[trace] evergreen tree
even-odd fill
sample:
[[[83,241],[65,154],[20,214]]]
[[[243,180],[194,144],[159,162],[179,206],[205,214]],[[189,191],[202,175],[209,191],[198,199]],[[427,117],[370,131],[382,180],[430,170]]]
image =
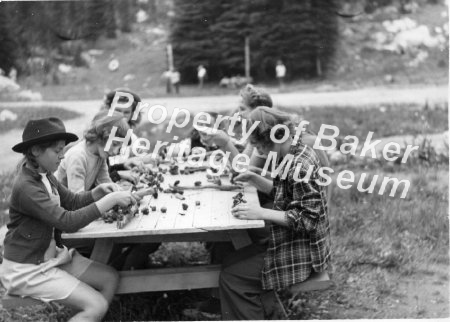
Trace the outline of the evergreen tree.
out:
[[[10,11],[6,9],[7,5],[6,3],[0,3],[0,44],[1,42],[0,51],[0,68],[8,73],[11,68],[15,65],[18,53],[16,49],[18,45],[14,39],[14,34],[11,32],[12,28],[7,18]]]
[[[27,60],[31,57],[40,57],[50,61],[54,57],[59,57],[58,53],[63,47],[65,55],[80,53],[80,41],[94,40],[103,35],[115,37],[116,26],[113,0],[97,0],[93,1],[50,1],[46,2],[32,1],[0,2],[0,67],[8,70],[13,64],[22,73],[27,71]],[[80,40],[76,45],[70,42],[74,40]]]
[[[116,7],[116,12],[118,17],[120,29],[123,32],[131,32],[132,30],[132,25],[134,21],[135,23],[135,5],[134,1],[118,1]]]
[[[266,0],[263,11],[258,20],[269,22],[265,27],[257,27],[263,24],[255,22],[255,17],[252,19],[255,32],[252,40],[256,47],[251,51],[255,51],[254,64],[260,68],[256,70],[255,76],[259,78],[274,78],[276,61],[280,58],[286,66],[289,74],[295,77],[300,71],[302,76],[311,74],[315,61],[314,58],[314,42],[317,37],[315,30],[315,25],[311,17],[312,16],[310,1],[304,1],[286,0],[282,2],[272,3]]]
[[[281,1],[261,0],[221,0],[211,1],[215,5],[199,1],[176,0],[174,3],[177,14],[172,24],[172,40],[177,49],[175,56],[184,66],[200,64],[198,60],[209,61],[210,78],[218,78],[224,75],[230,76],[244,73],[244,43],[246,35],[250,37],[251,67],[251,74],[258,79],[274,79],[276,60],[281,59],[287,67],[288,75],[293,78],[305,78],[315,76],[326,71],[333,56],[337,35],[337,16],[335,12],[335,0],[285,0]]]
[[[217,64],[219,56],[218,47],[219,39],[212,35],[211,28],[220,12],[220,1],[200,0],[191,1],[181,0],[174,0],[175,10],[175,15],[172,21],[170,41],[173,47],[175,67],[179,69],[183,75],[183,79],[194,82],[197,78],[197,67],[203,64],[207,69],[209,78],[216,76],[219,72]]]
[[[252,35],[252,28],[249,21],[249,7],[247,3],[240,0],[228,0],[220,2],[220,10],[222,13],[211,27],[211,32],[214,37],[219,40],[218,44],[220,59],[217,63],[220,71],[219,77],[223,76],[243,75],[245,71],[245,51],[244,46],[246,37]]]
[[[114,38],[115,36],[116,22],[115,24],[114,3],[110,0],[97,0],[93,1],[88,1],[88,10],[89,14],[87,24],[89,31],[90,37],[94,40],[98,39],[100,36],[105,35],[109,38]]]
[[[114,0],[110,0],[105,2],[105,12],[103,18],[105,22],[106,37],[110,38],[116,38],[116,31],[117,27],[115,15],[115,7]],[[123,1],[118,1],[121,2]]]
[[[338,22],[336,13],[337,1],[333,0],[315,0],[313,3],[314,13],[313,17],[315,18],[318,36],[317,42],[316,43],[316,71],[320,67],[325,72],[326,72],[332,68],[335,49],[337,45],[337,41],[339,36],[338,31]],[[317,65],[320,61],[320,66]]]

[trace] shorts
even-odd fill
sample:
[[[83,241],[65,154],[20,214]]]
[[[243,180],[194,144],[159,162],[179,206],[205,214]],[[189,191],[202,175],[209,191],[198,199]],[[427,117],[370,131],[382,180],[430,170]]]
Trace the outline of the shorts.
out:
[[[86,271],[92,262],[92,260],[82,256],[74,249],[68,250],[65,246],[64,248],[58,248],[56,257],[38,265],[18,263],[4,259],[0,267],[0,280],[5,288],[7,294],[25,297],[31,297],[46,302],[65,299],[71,294],[80,283],[79,277]]]

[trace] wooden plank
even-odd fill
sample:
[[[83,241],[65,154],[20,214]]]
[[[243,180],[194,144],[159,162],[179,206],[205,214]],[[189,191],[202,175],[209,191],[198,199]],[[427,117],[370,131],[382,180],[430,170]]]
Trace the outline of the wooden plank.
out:
[[[153,230],[156,228],[157,224],[160,219],[161,215],[159,203],[159,199],[160,198],[156,199],[151,196],[147,196],[149,197],[144,198],[147,206],[149,209],[149,214],[142,217],[136,230],[136,231],[149,230]],[[152,211],[150,208],[154,206],[155,208],[156,206],[156,211]]]
[[[242,230],[258,228],[263,228],[265,225],[264,221],[260,220],[239,220],[243,222],[242,223],[240,222],[236,224],[231,223],[227,226],[226,227],[218,226],[210,226],[202,227],[200,228],[209,231],[213,231],[234,230]]]
[[[180,206],[179,211],[177,214],[174,227],[176,229],[180,229],[193,228],[194,219],[194,215],[196,211],[195,202],[195,200],[194,200],[188,196],[186,196],[186,200],[180,202]],[[187,205],[187,209],[183,211],[183,204]]]
[[[239,191],[243,188],[242,187],[238,185],[225,185],[223,184],[219,186],[219,185],[211,183],[201,183],[203,184],[199,186],[191,185],[178,185],[177,188],[184,191],[190,191],[203,190],[207,189],[221,191]],[[176,188],[173,186],[169,186],[173,189]]]
[[[212,226],[223,227],[227,227],[229,223],[231,217],[231,199],[234,192],[220,192],[216,193],[213,193],[212,212],[214,214],[211,223]]]
[[[249,245],[252,244],[252,241],[246,230],[234,230],[229,232],[230,238],[232,242],[235,249],[239,249]]]
[[[218,287],[218,280],[221,268],[220,265],[207,265],[207,266],[155,269],[126,271],[120,272],[120,283],[116,293],[121,294],[145,292],[180,290],[187,289],[210,288]]]
[[[212,241],[216,242],[221,241],[231,241],[230,236],[227,231],[214,231],[210,232],[206,231],[192,233],[188,234],[184,233],[180,234],[167,234],[149,235],[137,236],[119,237],[113,239],[115,243],[139,243],[162,242],[183,242],[206,241]]]
[[[160,206],[159,211],[163,207],[167,208],[166,214],[161,212],[160,217],[155,228],[155,229],[160,230],[169,230],[174,228],[176,219],[177,216],[181,207],[181,200],[177,199],[173,194],[161,194],[159,197],[159,204]]]
[[[191,199],[193,199],[200,202],[200,206],[196,206],[196,210],[194,216],[193,227],[199,228],[209,226],[211,221],[211,201],[213,197],[213,191],[203,191],[194,195],[191,192]]]
[[[155,235],[192,233],[201,232],[205,230],[210,231],[215,231],[235,229],[239,230],[244,229],[259,228],[264,227],[264,221],[258,220],[251,220],[247,221],[241,220],[231,223],[227,226],[215,225],[198,223],[197,218],[196,217],[194,227],[188,228],[177,228],[173,227],[161,228],[160,226],[152,227],[148,227],[144,224],[150,219],[142,217],[138,228],[130,230],[127,225],[124,229],[117,229],[116,223],[108,224],[104,223],[92,224],[75,233],[64,233],[63,238],[71,239],[102,238],[115,238],[131,236]],[[158,221],[162,220],[166,220],[167,216],[158,219]],[[175,218],[168,218],[173,220],[172,225],[175,222]],[[204,220],[208,220],[206,215]],[[154,215],[152,213],[149,217]]]
[[[114,246],[113,240],[109,238],[103,238],[99,239],[96,239],[92,253],[90,258],[98,262],[106,264],[108,262],[113,249],[113,244]]]

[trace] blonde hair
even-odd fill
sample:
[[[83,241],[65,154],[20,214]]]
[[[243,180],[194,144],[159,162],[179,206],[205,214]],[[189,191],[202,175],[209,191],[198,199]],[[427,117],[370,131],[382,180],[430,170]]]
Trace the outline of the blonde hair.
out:
[[[118,112],[114,112],[111,117],[108,115],[108,111],[102,111],[97,113],[93,119],[90,126],[84,133],[84,137],[87,142],[92,143],[100,141],[104,145],[108,139],[113,127],[117,127],[117,130],[115,136],[123,138],[126,136],[127,132],[130,128],[128,123],[123,114]]]

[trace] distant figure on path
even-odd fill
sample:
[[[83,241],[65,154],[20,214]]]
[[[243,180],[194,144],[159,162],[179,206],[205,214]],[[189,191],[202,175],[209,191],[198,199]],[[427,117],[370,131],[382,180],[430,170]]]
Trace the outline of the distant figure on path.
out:
[[[280,60],[277,61],[276,70],[276,76],[278,80],[280,89],[283,88],[284,84],[284,80],[286,73],[286,68],[282,61]]]
[[[8,75],[10,79],[14,81],[15,83],[17,80],[17,69],[13,67],[10,70],[9,75]]]
[[[171,72],[170,77],[171,84],[174,89],[176,94],[179,94],[180,80],[181,78],[180,73],[177,69],[173,69]]]
[[[172,88],[171,77],[172,71],[169,69],[168,69],[162,73],[161,78],[162,79],[165,81],[166,85],[166,93],[169,94],[172,92]]]
[[[206,74],[207,72],[205,67],[203,65],[199,65],[197,69],[198,72],[197,75],[199,83],[199,88],[203,88],[204,78],[205,80]]]

